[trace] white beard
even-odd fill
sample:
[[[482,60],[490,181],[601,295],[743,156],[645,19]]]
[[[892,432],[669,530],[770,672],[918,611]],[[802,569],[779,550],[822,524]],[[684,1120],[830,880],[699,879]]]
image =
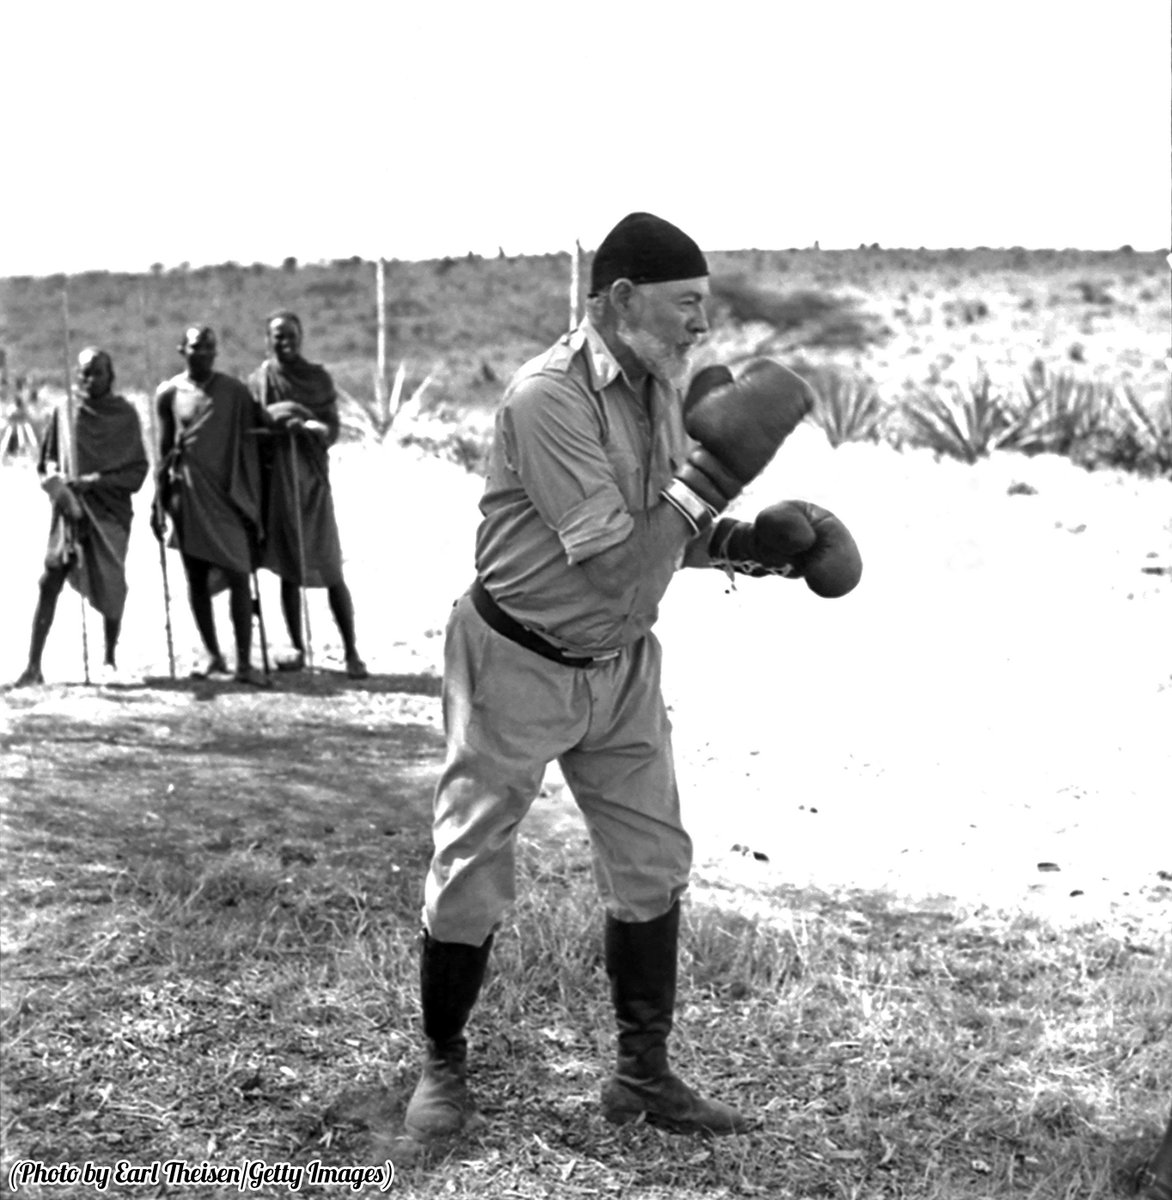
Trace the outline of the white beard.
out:
[[[679,387],[687,377],[691,356],[687,353],[681,354],[674,346],[645,330],[635,329],[620,321],[616,331],[618,338],[628,347],[643,366],[656,378],[672,386]]]

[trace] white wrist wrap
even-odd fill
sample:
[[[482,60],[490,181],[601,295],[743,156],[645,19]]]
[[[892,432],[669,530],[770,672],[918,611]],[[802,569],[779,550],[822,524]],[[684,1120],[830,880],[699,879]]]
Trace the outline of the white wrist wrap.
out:
[[[711,528],[716,516],[716,511],[685,483],[678,478],[673,478],[666,488],[661,491],[660,496],[675,508],[686,520],[695,534],[702,534]]]

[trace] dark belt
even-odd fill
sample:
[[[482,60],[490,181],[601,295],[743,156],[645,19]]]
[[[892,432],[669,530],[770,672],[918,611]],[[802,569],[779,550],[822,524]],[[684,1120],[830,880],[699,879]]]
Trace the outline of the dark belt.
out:
[[[478,577],[470,589],[471,598],[476,611],[488,625],[498,633],[517,644],[549,660],[565,666],[577,668],[591,667],[618,657],[620,651],[612,651],[598,656],[576,656],[568,654],[518,622],[499,607]]]

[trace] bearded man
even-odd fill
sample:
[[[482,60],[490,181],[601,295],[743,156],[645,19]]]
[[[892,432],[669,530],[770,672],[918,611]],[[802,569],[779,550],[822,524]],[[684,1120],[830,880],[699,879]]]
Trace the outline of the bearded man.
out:
[[[678,1132],[736,1133],[748,1124],[731,1106],[701,1097],[670,1070],[666,1043],[673,1023],[681,897],[687,887],[693,846],[681,822],[668,717],[660,688],[660,646],[652,630],[661,598],[679,565],[803,576],[819,595],[842,595],[856,584],[861,568],[851,536],[832,515],[799,501],[773,505],[750,524],[719,516],[761,470],[811,407],[811,391],[797,375],[769,359],[751,363],[737,380],[723,367],[700,372],[681,403],[692,349],[707,332],[708,267],[698,244],[674,225],[650,213],[630,213],[611,230],[593,257],[588,313],[581,326],[516,373],[498,410],[475,548],[476,580],[451,611],[446,631],[443,706],[448,755],[435,794],[432,861],[425,881],[420,981],[426,1061],[405,1116],[406,1133],[420,1141],[457,1133],[479,1118],[466,1080],[466,1025],[483,981],[493,938],[514,899],[514,839],[551,761],[557,761],[590,833],[595,878],[605,907],[605,960],[618,1027],[617,1063],[602,1089],[602,1114],[616,1124],[642,1118]]]
[[[139,418],[132,404],[112,390],[116,375],[109,353],[91,345],[79,352],[74,378],[72,400],[56,408],[39,451],[38,469],[42,487],[53,501],[50,534],[33,622],[28,664],[14,686],[23,687],[43,683],[41,659],[63,585],[67,580],[103,618],[104,656],[99,681],[108,685],[134,682],[117,668],[116,653],[128,590],[125,569],[133,513],[132,496],[142,487],[149,469]]]

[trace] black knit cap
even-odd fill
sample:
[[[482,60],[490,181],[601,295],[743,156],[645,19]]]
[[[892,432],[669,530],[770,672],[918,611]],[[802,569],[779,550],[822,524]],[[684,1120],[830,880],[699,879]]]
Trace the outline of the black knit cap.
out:
[[[664,282],[703,277],[709,274],[705,257],[694,240],[670,222],[646,212],[636,212],[627,215],[608,233],[596,251],[591,268],[590,295],[606,290],[616,279],[626,278],[637,284]]]

